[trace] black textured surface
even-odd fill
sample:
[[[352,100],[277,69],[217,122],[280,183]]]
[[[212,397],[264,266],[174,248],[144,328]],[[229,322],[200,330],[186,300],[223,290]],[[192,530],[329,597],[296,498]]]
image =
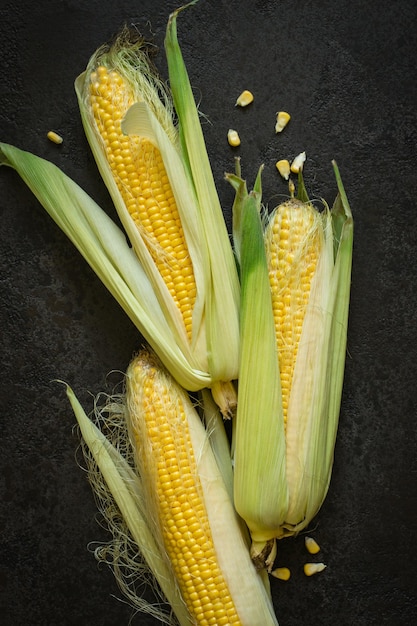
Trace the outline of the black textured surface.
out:
[[[368,2],[362,0],[274,1],[203,0],[180,18],[179,35],[190,76],[209,122],[204,126],[209,152],[226,216],[229,220],[232,192],[222,180],[223,172],[233,167],[233,152],[225,140],[228,127],[237,127],[242,137],[241,155],[244,173],[251,182],[260,163],[265,163],[264,198],[271,206],[286,189],[273,167],[277,158],[307,150],[306,182],[312,193],[332,201],[336,191],[330,163],[336,157],[350,198],[356,225],[350,323],[344,393],[333,477],[328,497],[317,518],[315,532],[328,567],[324,573],[307,580],[301,570],[306,557],[302,537],[279,544],[279,564],[289,565],[294,573],[289,582],[271,581],[274,600],[281,626],[411,625],[417,621],[417,549],[416,343],[417,287],[416,240],[417,156],[416,6],[413,0]],[[58,377],[71,383],[88,409],[91,405],[90,394],[105,388],[107,372],[124,369],[140,341],[134,328],[70,243],[63,236],[13,171],[0,169],[1,243],[1,337],[2,341],[0,622],[6,626],[111,626],[128,623],[132,610],[112,596],[119,593],[110,571],[97,566],[87,544],[108,537],[95,520],[95,505],[84,474],[77,466],[74,420],[61,388],[51,381]],[[1,54],[0,99],[0,139],[52,160],[77,181],[110,213],[114,212],[83,136],[72,80],[82,71],[91,53],[126,22],[151,31],[161,46],[168,13],[178,5],[174,0],[119,1],[52,0],[35,3],[23,0],[3,1],[0,8]],[[233,101],[244,87],[253,90],[256,100],[248,110],[235,110]],[[275,112],[281,108],[293,114],[289,127],[278,137],[274,134]],[[65,137],[61,147],[47,141],[46,133],[51,127]],[[155,620],[137,615],[132,624],[155,624]],[[156,61],[166,76],[162,49]]]

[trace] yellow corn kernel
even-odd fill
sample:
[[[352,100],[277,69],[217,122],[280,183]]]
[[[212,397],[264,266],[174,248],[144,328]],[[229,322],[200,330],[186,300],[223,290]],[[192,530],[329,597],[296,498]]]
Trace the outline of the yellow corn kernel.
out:
[[[232,129],[229,129],[227,137],[229,145],[233,147],[236,147],[240,145],[241,141],[239,135],[237,131]]]
[[[63,143],[63,139],[60,135],[53,131],[49,131],[47,134],[47,138],[52,142],[56,144],[61,144]]]
[[[306,576],[311,576],[315,574],[323,571],[327,566],[323,563],[306,563],[304,566],[304,572]]]
[[[277,169],[281,176],[286,180],[288,180],[290,175],[290,164],[288,160],[284,159],[277,161],[276,166]]]
[[[275,209],[266,231],[266,245],[276,338],[278,349],[284,423],[286,423],[294,369],[306,309],[309,299],[311,285],[322,246],[319,227],[320,213],[310,204],[306,204],[292,198]]]
[[[289,568],[285,567],[280,567],[271,571],[271,575],[278,579],[285,581],[288,581],[291,575]]]
[[[287,112],[281,111],[277,113],[277,115],[275,128],[275,132],[278,133],[282,132],[288,123],[290,121],[291,117]]]
[[[156,523],[161,532],[164,548],[169,558],[183,598],[196,624],[222,624],[237,625],[241,623],[227,584],[220,567],[214,544],[193,448],[192,437],[183,400],[168,377],[162,372],[156,360],[146,353],[142,353],[130,365],[127,378],[127,402],[131,434],[135,447],[138,470],[149,491],[150,502],[155,502],[157,517]]]
[[[298,174],[303,167],[304,163],[306,159],[306,152],[304,151],[300,153],[299,153],[294,159],[291,164],[291,172],[296,173]]]
[[[305,544],[306,548],[310,554],[316,554],[320,551],[320,547],[314,538],[306,536],[305,539]]]
[[[192,314],[196,296],[196,286],[194,272],[188,251],[176,203],[158,147],[151,141],[145,137],[126,135],[122,134],[121,125],[122,118],[135,100],[133,91],[127,80],[117,72],[101,65],[91,74],[89,87],[90,107],[103,143],[114,178],[128,210],[140,233],[173,299],[181,312],[188,337],[192,335]]]
[[[254,98],[253,93],[248,90],[244,90],[237,99],[235,105],[236,106],[245,107],[249,105],[249,104],[253,102]]]

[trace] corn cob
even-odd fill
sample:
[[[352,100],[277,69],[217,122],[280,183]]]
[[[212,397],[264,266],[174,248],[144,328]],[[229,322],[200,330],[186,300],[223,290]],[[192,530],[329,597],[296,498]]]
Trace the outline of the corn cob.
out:
[[[143,239],[170,293],[181,312],[188,337],[191,338],[192,314],[196,298],[196,286],[193,267],[186,243],[183,228],[175,199],[158,146],[146,136],[126,135],[122,132],[121,122],[130,107],[141,95],[135,93],[134,84],[117,69],[111,69],[100,63],[89,75],[87,90],[89,104],[109,162],[112,173],[130,216]],[[167,132],[175,139],[175,129],[168,124],[170,120],[165,118]]]
[[[127,418],[139,474],[143,482],[147,501],[154,512],[154,535],[160,542],[169,557],[178,584],[194,624],[219,626],[229,624],[263,625],[275,623],[270,604],[260,579],[250,561],[248,551],[241,535],[231,502],[220,476],[203,427],[187,396],[161,368],[156,359],[144,351],[133,360],[127,372]]]
[[[290,199],[277,207],[270,220],[265,235],[266,249],[279,363],[284,424],[287,422],[288,407],[295,364],[305,315],[310,295],[311,285],[323,245],[322,218],[318,211],[310,204],[303,203],[295,199]]]
[[[342,389],[346,341],[353,236],[353,220],[336,164],[333,164],[339,192],[331,212],[326,205],[321,213],[308,202],[301,174],[298,200],[292,198],[273,211],[265,227],[263,252],[257,242],[261,237],[260,203],[258,183],[257,211],[243,181],[237,177],[231,179],[237,192],[234,206],[236,230],[234,237],[239,250],[242,284],[241,318],[242,323],[238,410],[234,437],[235,479],[235,502],[237,510],[247,523],[252,535],[252,554],[259,566],[271,567],[276,548],[274,539],[297,533],[308,525],[321,506],[329,487]]]
[[[176,12],[169,19],[166,37],[166,51],[179,129],[174,125],[172,100],[152,67],[143,41],[130,41],[124,31],[111,47],[100,48],[91,58],[86,69],[74,82],[85,131],[101,174],[113,200],[127,237],[76,184],[50,163],[6,144],[0,144],[0,163],[15,168],[51,216],[77,247],[178,382],[190,392],[209,387],[224,415],[233,414],[237,402],[233,382],[238,375],[239,323],[239,283],[233,253],[213,179],[196,106],[176,35]]]
[[[241,277],[241,337],[239,385],[237,412],[232,442],[234,461],[234,499],[236,510],[248,525],[252,539],[251,555],[257,567],[271,569],[275,554],[275,538],[287,504],[285,472],[285,441],[283,421],[280,417],[281,411],[281,395],[270,287],[269,283],[260,212],[261,193],[261,168],[252,192],[248,194],[245,181],[240,177],[240,163],[236,160],[236,175],[226,176],[237,192],[233,208],[233,236]],[[272,496],[277,486],[280,490],[280,502]],[[271,484],[275,486],[273,492],[270,488]]]

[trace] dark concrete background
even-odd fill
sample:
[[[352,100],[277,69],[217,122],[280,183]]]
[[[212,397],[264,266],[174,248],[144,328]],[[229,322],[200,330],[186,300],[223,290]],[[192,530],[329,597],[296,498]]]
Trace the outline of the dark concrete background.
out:
[[[333,477],[329,495],[315,523],[314,535],[321,544],[327,571],[308,580],[301,571],[306,558],[302,537],[279,544],[279,564],[288,564],[294,573],[289,582],[272,581],[273,596],[281,626],[409,625],[417,621],[417,550],[416,341],[417,289],[416,238],[417,156],[416,6],[413,0],[368,2],[362,0],[274,1],[203,0],[179,19],[179,35],[192,83],[210,122],[204,125],[207,144],[226,217],[229,222],[232,192],[223,180],[223,172],[232,168],[234,152],[226,143],[227,128],[237,126],[242,138],[241,154],[244,174],[252,181],[260,162],[265,163],[264,198],[271,207],[286,190],[273,165],[278,158],[307,150],[305,177],[311,194],[332,201],[336,192],[330,162],[337,159],[354,212],[356,232],[346,374]],[[0,169],[1,246],[1,474],[0,622],[6,626],[111,626],[128,623],[132,610],[122,602],[110,570],[98,566],[87,544],[109,538],[96,522],[96,508],[84,473],[76,464],[77,437],[73,433],[74,420],[61,388],[50,380],[59,377],[71,383],[88,410],[92,396],[119,378],[109,371],[124,370],[140,340],[134,328],[68,240],[63,236],[13,171]],[[91,53],[126,22],[152,32],[161,46],[168,13],[178,5],[175,0],[102,1],[62,0],[49,1],[3,0],[0,9],[0,138],[52,160],[79,183],[111,214],[115,215],[84,138],[72,82],[83,69]],[[248,110],[235,110],[233,101],[244,87],[253,90],[256,100]],[[293,118],[281,137],[274,134],[275,111],[288,110]],[[49,128],[61,133],[65,142],[57,147],[45,138]],[[154,620],[138,615],[131,624],[155,624]],[[162,49],[157,59],[162,74],[167,77]]]

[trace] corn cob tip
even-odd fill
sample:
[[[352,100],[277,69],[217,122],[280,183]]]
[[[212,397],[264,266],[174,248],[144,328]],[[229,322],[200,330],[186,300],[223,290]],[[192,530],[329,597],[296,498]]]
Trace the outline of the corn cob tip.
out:
[[[305,544],[306,548],[310,554],[316,554],[320,551],[320,547],[314,538],[306,536],[305,539]]]

